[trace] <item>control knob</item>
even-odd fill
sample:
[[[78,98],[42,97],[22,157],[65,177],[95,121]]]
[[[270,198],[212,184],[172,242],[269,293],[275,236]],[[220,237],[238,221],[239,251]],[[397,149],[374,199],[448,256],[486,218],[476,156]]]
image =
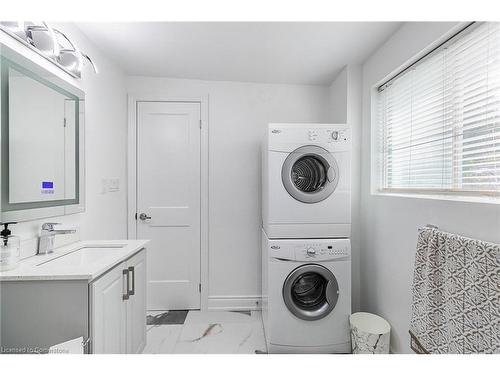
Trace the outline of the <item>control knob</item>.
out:
[[[306,248],[306,253],[308,256],[312,256],[316,255],[316,250],[313,248],[308,248],[307,250]]]

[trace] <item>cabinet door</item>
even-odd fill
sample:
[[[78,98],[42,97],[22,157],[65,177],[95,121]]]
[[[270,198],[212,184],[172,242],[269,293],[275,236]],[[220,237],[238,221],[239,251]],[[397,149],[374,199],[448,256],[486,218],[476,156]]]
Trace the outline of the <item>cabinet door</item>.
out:
[[[142,250],[127,261],[127,267],[130,275],[129,282],[129,299],[127,302],[127,353],[140,353],[143,349],[146,343],[146,284],[147,280],[146,275],[146,251]]]
[[[125,268],[125,264],[121,264],[113,269],[91,284],[91,345],[93,353],[126,353],[126,302],[123,296],[127,294],[127,275],[123,272]]]

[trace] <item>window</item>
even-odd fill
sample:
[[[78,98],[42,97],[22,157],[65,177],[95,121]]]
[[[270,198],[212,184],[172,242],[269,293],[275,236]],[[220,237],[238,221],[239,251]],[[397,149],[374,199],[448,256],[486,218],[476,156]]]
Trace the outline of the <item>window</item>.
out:
[[[485,22],[472,24],[386,83],[378,88],[378,116],[380,149],[381,191],[392,192],[487,194],[500,195],[500,23]]]

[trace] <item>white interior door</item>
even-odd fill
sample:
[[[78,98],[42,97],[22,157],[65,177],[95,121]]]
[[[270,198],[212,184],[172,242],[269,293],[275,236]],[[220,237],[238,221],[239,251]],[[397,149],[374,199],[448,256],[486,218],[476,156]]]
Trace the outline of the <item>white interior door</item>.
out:
[[[200,139],[200,103],[176,102],[137,102],[137,239],[152,239],[148,249],[147,267],[148,283],[148,310],[200,309]]]

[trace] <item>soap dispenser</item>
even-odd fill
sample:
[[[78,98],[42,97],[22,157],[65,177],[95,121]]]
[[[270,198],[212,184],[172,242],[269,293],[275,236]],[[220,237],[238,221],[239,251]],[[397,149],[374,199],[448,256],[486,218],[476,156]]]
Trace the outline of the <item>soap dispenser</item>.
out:
[[[19,263],[20,255],[20,241],[19,237],[11,235],[11,230],[7,227],[12,224],[18,224],[15,222],[5,222],[0,224],[4,226],[3,230],[0,233],[0,271],[5,271],[13,269],[17,267]]]

